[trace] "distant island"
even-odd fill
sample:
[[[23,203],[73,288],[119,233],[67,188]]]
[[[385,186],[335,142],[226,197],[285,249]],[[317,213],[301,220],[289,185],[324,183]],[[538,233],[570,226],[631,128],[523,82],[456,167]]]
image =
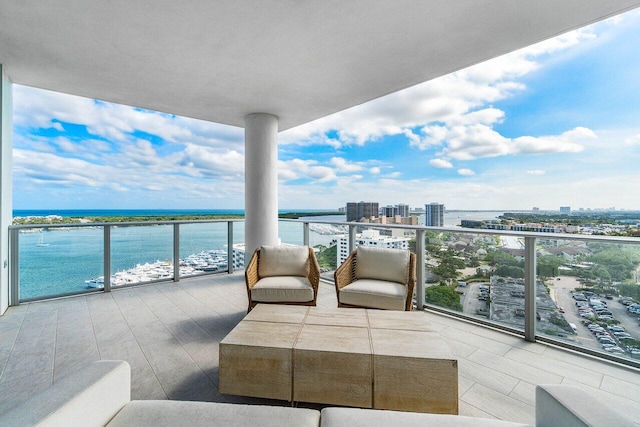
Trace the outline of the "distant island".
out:
[[[244,214],[238,213],[220,214],[222,213],[210,214],[188,214],[172,213],[170,214],[136,215],[121,215],[87,216],[36,215],[24,216],[16,216],[13,220],[13,225],[83,224],[92,223],[113,223],[136,222],[155,222],[178,221],[215,220],[244,219]],[[313,217],[318,216],[341,215],[338,211],[315,211],[311,212],[282,212],[278,215],[280,219],[298,219],[301,217]]]

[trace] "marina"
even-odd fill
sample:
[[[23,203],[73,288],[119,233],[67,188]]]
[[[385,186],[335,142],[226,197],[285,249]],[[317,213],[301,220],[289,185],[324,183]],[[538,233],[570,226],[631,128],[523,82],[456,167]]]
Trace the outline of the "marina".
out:
[[[173,278],[174,272],[174,267],[173,262],[169,260],[163,261],[158,260],[151,263],[138,264],[132,268],[116,272],[111,277],[110,283],[112,287],[116,287],[131,284],[148,282],[158,280]],[[179,261],[179,273],[180,277],[193,276],[206,273],[224,271],[228,269],[228,256],[226,250],[216,250],[214,249],[190,255]],[[99,276],[84,281],[85,287],[100,289],[104,288],[104,276]]]

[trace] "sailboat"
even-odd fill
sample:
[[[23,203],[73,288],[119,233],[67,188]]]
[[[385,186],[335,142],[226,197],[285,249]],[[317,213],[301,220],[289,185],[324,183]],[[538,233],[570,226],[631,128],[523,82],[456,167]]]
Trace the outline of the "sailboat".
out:
[[[44,241],[44,237],[42,229],[40,232],[40,235],[38,243],[37,242],[36,246],[41,247],[45,247],[49,246],[49,243],[45,243]]]

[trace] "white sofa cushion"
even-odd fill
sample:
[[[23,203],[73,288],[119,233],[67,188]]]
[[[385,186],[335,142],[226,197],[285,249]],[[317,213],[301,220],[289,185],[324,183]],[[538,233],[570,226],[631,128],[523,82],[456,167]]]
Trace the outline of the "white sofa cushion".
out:
[[[257,302],[308,302],[313,300],[314,296],[314,292],[312,286],[306,277],[286,276],[280,276],[278,277],[266,277],[259,280],[251,290],[251,300]]]
[[[356,268],[355,275],[356,279],[373,279],[400,283],[407,284],[409,277],[409,266],[410,256],[409,251],[405,250],[382,248],[366,247],[362,246],[357,248],[356,259]]]
[[[260,256],[259,260],[258,273],[261,278],[265,277],[284,276],[300,276],[307,277],[309,269],[309,250],[308,246],[262,246],[260,249]]]
[[[89,427],[106,425],[118,411],[130,401],[130,384],[131,372],[129,364],[123,361],[111,361],[106,360],[95,362],[84,368],[54,383],[51,387],[40,394],[33,397],[20,406],[0,417],[0,426],[45,426],[49,427],[64,426],[84,426]]]
[[[366,307],[391,310],[405,310],[405,306],[407,295],[407,286],[394,282],[368,279],[360,279],[340,289],[339,298],[341,303]]]
[[[339,408],[332,407],[322,409],[320,427],[381,427],[391,426],[414,427],[434,426],[445,427],[467,426],[472,427],[514,427],[518,426],[523,427],[527,425],[500,420],[453,415],[432,414],[352,408]]]
[[[150,401],[134,401],[127,405],[107,426],[112,427],[136,426],[141,427],[186,426],[190,427],[209,426],[241,427],[248,426],[254,427],[279,426],[288,426],[292,427],[305,426],[318,426],[320,421],[320,414],[317,410],[297,408],[223,403],[180,401]]]
[[[618,412],[602,404],[602,402],[594,396],[577,387],[564,385],[549,384],[551,385],[536,385],[536,425],[542,427],[568,427],[601,426],[632,427],[635,423]]]

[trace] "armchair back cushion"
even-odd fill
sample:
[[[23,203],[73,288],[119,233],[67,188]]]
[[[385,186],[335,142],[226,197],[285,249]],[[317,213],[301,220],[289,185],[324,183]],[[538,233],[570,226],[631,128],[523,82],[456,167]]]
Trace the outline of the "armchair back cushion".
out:
[[[410,273],[409,269],[410,263],[410,252],[406,250],[366,247],[361,246],[357,248],[356,257],[356,263],[355,275],[356,279],[372,279],[407,284],[409,279]]]
[[[309,248],[306,246],[262,246],[260,249],[258,271],[259,277],[290,276],[298,276],[307,277],[309,270]]]

